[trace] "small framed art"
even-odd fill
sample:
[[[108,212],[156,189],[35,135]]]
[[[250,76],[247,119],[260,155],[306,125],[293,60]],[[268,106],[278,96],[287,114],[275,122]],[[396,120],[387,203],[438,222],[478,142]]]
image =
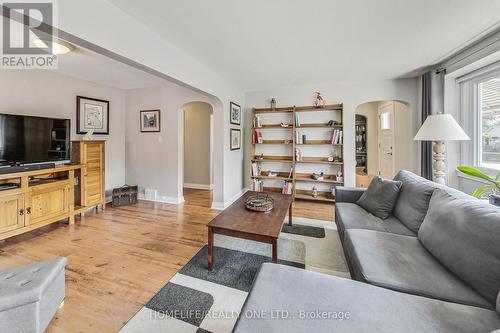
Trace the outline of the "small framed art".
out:
[[[237,150],[241,148],[241,130],[239,129],[230,128],[230,150]]]
[[[160,110],[141,110],[140,113],[140,128],[141,132],[160,132],[160,125],[161,121],[160,116]]]
[[[241,125],[241,106],[235,103],[231,102],[230,103],[230,123],[234,125]]]

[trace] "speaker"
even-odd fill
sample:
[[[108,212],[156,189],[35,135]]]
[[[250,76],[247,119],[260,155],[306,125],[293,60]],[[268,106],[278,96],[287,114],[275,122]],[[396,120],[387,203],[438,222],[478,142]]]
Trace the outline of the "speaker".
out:
[[[30,171],[35,170],[40,170],[44,169],[55,168],[55,163],[43,163],[39,164],[21,165],[20,165],[5,167],[1,167],[0,170],[0,174],[4,174],[22,172]]]

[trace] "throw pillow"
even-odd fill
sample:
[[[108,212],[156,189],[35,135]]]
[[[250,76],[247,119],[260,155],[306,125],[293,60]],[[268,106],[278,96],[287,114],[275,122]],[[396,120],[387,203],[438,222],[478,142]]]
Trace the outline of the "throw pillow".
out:
[[[398,197],[400,189],[402,185],[402,181],[384,180],[377,176],[375,176],[367,189],[356,203],[363,208],[374,215],[382,219],[386,219],[391,215]]]

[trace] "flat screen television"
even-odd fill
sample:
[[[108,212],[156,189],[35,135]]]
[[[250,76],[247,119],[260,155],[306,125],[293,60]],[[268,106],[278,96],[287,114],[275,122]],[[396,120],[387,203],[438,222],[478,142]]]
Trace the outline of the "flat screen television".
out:
[[[70,119],[61,119],[27,116],[4,114],[0,114],[0,166],[5,166],[46,162],[65,161],[70,159]]]

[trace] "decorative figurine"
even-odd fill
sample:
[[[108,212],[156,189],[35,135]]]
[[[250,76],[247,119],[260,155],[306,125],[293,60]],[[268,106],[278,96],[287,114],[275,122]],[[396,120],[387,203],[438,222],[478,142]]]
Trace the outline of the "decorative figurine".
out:
[[[301,153],[299,149],[297,147],[295,150],[295,160],[297,161],[301,161]]]
[[[314,105],[318,107],[322,107],[326,105],[325,101],[321,95],[321,93],[319,92],[315,92],[315,94]]]
[[[343,175],[342,171],[339,170],[337,173],[336,178],[338,182],[343,182]]]
[[[276,105],[277,103],[275,98],[272,98],[270,102],[270,106],[272,110],[275,110],[276,109]]]
[[[283,128],[287,128],[291,125],[287,124],[286,124],[282,122],[281,121],[280,126]]]
[[[258,166],[257,171],[257,176],[260,176],[262,171],[262,170],[261,166]]]
[[[262,153],[255,159],[262,160],[264,159],[264,154]]]
[[[316,180],[320,181],[324,179],[324,172],[320,172],[322,173],[313,173],[312,176],[313,179]]]
[[[316,186],[313,186],[312,191],[312,197],[315,198],[318,196],[318,191]]]
[[[89,130],[83,137],[83,140],[86,141],[92,141],[93,139],[93,130]]]
[[[338,122],[334,120],[330,120],[327,124],[327,126],[328,126],[332,127],[337,125],[338,123]]]

